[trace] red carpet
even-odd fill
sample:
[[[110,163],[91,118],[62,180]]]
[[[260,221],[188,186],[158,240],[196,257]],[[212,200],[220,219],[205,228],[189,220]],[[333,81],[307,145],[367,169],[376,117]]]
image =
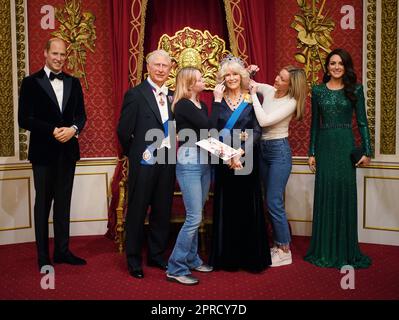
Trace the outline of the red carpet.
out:
[[[38,272],[36,260],[35,243],[29,243],[0,246],[0,299],[23,300],[38,299],[95,300],[99,299],[124,300],[128,299],[151,300],[264,300],[287,299],[292,300],[335,299],[342,300],[355,299],[359,300],[370,299],[399,300],[399,247],[367,244],[361,244],[362,251],[373,259],[373,265],[368,269],[355,271],[355,289],[342,290],[340,285],[343,275],[339,270],[318,268],[302,260],[309,243],[309,237],[293,237],[292,249],[294,264],[277,268],[270,268],[260,275],[243,272],[213,272],[209,274],[196,273],[201,282],[198,286],[188,287],[166,281],[164,271],[144,266],[145,279],[138,280],[129,276],[124,255],[118,254],[114,243],[103,236],[71,237],[71,249],[77,255],[85,258],[89,265],[83,266],[55,265],[55,290],[44,290],[39,286],[42,275]]]

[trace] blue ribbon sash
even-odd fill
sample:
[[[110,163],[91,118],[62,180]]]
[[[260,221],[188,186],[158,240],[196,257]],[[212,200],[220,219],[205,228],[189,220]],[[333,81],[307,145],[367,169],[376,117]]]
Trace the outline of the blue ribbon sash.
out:
[[[142,158],[140,162],[140,164],[145,165],[154,165],[156,161],[155,162],[154,152],[157,148],[156,146],[156,142],[155,142],[148,146],[147,146],[146,150],[143,153]],[[168,120],[163,123],[164,137],[165,138],[167,138],[169,135],[169,130],[168,126],[169,124],[169,120]]]
[[[220,137],[222,139],[231,133],[230,132],[230,131],[234,126],[241,115],[242,113],[248,105],[248,101],[247,103],[244,99],[235,111],[234,109],[234,111],[226,123],[224,128],[221,130]]]

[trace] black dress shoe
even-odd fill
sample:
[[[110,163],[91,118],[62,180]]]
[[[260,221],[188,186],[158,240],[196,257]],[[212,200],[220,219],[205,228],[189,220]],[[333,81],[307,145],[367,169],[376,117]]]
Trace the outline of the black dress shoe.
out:
[[[147,265],[151,267],[155,267],[160,269],[163,270],[167,270],[167,263],[163,262],[164,261],[159,261],[149,260],[147,263]]]
[[[129,268],[128,271],[129,269],[129,274],[133,277],[140,279],[144,278],[144,274],[142,269],[135,269]]]
[[[64,263],[72,265],[85,265],[87,264],[86,260],[83,259],[74,255],[70,252],[66,253],[68,254],[59,255],[55,254],[54,257],[54,263]]]

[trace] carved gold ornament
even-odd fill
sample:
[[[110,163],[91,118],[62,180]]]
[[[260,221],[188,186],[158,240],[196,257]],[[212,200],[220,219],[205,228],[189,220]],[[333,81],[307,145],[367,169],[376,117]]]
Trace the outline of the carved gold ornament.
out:
[[[225,47],[225,42],[216,35],[212,36],[208,30],[203,31],[192,29],[186,26],[184,29],[177,32],[172,37],[166,34],[162,35],[159,41],[158,49],[162,49],[168,52],[172,58],[173,64],[169,77],[165,84],[171,89],[175,89],[175,80],[178,72],[181,68],[188,67],[193,67],[199,69],[203,76],[205,83],[205,89],[209,90],[213,90],[216,84],[216,73],[219,68],[219,61],[230,53]]]
[[[95,16],[89,11],[81,13],[81,0],[65,0],[65,6],[61,9],[57,8],[54,15],[60,24],[59,29],[51,34],[63,40],[67,43],[67,68],[72,71],[73,75],[79,78],[83,78],[87,89],[89,88],[86,76],[85,66],[86,64],[86,49],[87,49],[94,53],[96,36],[96,28],[94,24]]]
[[[14,130],[14,113],[13,90],[13,72],[12,67],[13,63],[12,48],[12,24],[11,5],[9,1],[4,1],[0,6],[0,21],[1,25],[0,34],[1,43],[0,48],[0,75],[1,73],[0,89],[2,93],[0,97],[0,147],[0,157],[12,157],[15,153]]]
[[[323,10],[325,6],[326,0],[321,1],[317,0],[312,0],[310,5],[307,0],[296,0],[302,12],[302,14],[295,15],[295,21],[290,25],[298,32],[297,39],[297,48],[302,51],[295,54],[295,60],[300,63],[305,65],[304,67],[308,81],[309,87],[318,83],[318,75],[320,70],[324,70],[324,65],[326,57],[331,50],[330,48],[333,42],[333,40],[330,34],[335,28],[335,24],[333,20],[327,17],[328,13],[323,14]],[[316,6],[321,2],[322,2],[320,7]]]

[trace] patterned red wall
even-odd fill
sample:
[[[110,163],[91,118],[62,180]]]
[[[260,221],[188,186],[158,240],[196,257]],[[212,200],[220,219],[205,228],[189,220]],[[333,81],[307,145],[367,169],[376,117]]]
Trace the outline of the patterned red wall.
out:
[[[113,96],[110,64],[111,64],[110,56],[109,31],[109,18],[105,1],[91,0],[86,0],[82,2],[82,12],[91,11],[96,18],[95,22],[97,38],[95,42],[95,54],[88,51],[86,68],[89,90],[86,90],[83,79],[81,81],[84,92],[87,116],[87,123],[85,128],[80,136],[81,156],[85,158],[110,157],[117,157],[116,136],[114,125],[115,113],[113,103]],[[43,53],[46,40],[51,36],[51,32],[56,30],[43,30],[41,27],[41,20],[43,15],[41,11],[42,6],[49,5],[60,8],[64,6],[64,0],[28,0],[28,24],[29,46],[29,65],[30,73],[34,73],[44,66],[44,58]],[[56,22],[56,29],[59,27]]]
[[[325,8],[329,12],[328,15],[335,21],[335,28],[331,35],[334,41],[332,48],[342,47],[350,52],[354,61],[355,70],[358,76],[358,81],[361,82],[362,65],[363,21],[363,7],[362,0],[326,0]],[[294,19],[294,15],[302,13],[296,0],[282,1],[275,0],[276,16],[276,72],[282,67],[289,64],[299,65],[294,59],[294,55],[297,51],[296,47],[297,39],[297,32],[290,26]],[[310,102],[308,100],[306,116],[302,122],[293,121],[290,127],[290,143],[293,150],[293,155],[298,156],[306,156],[308,152],[310,124]],[[348,29],[342,30],[340,24],[341,18],[345,15],[340,13],[343,5],[352,5],[355,9],[355,30]],[[313,1],[307,1],[309,4]],[[319,77],[321,82],[322,76]],[[323,10],[324,14],[327,11]]]

